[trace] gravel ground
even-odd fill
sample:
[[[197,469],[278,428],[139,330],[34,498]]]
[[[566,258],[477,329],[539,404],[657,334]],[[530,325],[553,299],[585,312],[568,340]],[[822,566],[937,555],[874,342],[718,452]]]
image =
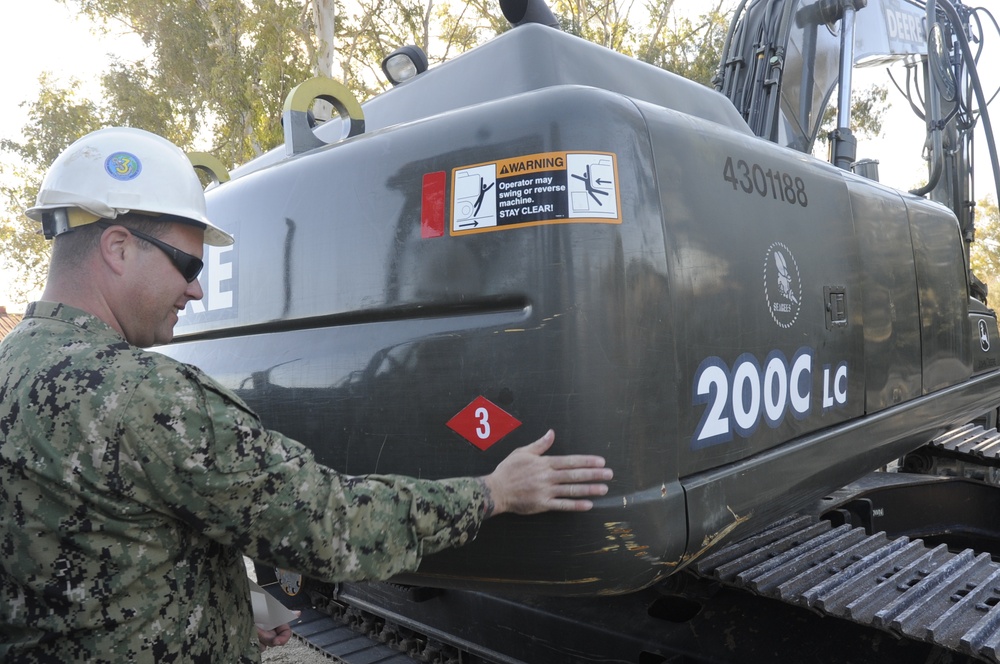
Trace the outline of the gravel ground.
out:
[[[284,646],[271,648],[262,653],[262,662],[266,664],[327,664],[338,661],[312,648],[296,636]]]

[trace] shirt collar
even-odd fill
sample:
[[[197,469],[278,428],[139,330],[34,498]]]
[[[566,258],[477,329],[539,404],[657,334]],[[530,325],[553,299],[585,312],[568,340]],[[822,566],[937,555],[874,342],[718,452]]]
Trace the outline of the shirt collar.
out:
[[[104,335],[112,335],[115,341],[123,341],[121,335],[108,324],[96,316],[85,311],[62,303],[43,301],[37,301],[29,304],[26,309],[24,319],[34,318],[39,319],[50,319],[70,324],[89,332]]]

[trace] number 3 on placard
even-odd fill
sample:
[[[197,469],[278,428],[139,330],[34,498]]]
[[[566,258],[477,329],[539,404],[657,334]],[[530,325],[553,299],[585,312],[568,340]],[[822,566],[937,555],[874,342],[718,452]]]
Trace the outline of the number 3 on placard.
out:
[[[475,412],[475,416],[478,420],[480,425],[476,429],[476,434],[480,440],[487,440],[490,436],[489,411],[484,407],[478,407]]]

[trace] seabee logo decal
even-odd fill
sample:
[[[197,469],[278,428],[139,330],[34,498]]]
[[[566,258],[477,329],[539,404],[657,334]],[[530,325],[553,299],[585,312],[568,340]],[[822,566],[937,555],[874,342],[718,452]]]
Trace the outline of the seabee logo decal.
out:
[[[116,180],[127,181],[134,179],[141,173],[142,167],[141,163],[137,157],[127,152],[116,152],[108,157],[105,162],[105,168],[107,173]]]
[[[796,321],[801,311],[802,291],[802,283],[797,261],[789,248],[781,242],[773,242],[767,250],[764,263],[764,291],[769,313],[777,325],[784,329],[790,328]]]

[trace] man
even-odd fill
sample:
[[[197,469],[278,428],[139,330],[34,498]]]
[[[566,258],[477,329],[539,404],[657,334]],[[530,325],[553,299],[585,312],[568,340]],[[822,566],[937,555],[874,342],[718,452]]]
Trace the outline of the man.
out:
[[[204,244],[230,244],[233,238],[207,220],[201,186],[184,154],[164,139],[137,129],[110,128],[83,137],[59,156],[42,184],[37,205],[28,212],[55,241],[43,300],[30,305],[21,324],[0,345],[0,660],[21,662],[248,662],[259,661],[242,555],[327,580],[382,578],[418,567],[421,557],[473,539],[484,519],[495,514],[590,509],[588,497],[604,495],[612,475],[602,458],[588,455],[543,456],[554,440],[552,432],[511,454],[487,477],[429,481],[397,476],[348,477],[316,463],[306,447],[264,427],[243,402],[198,370],[142,348],[171,341],[179,310],[204,294],[197,280]],[[261,636],[265,645],[287,641],[287,628]]]

